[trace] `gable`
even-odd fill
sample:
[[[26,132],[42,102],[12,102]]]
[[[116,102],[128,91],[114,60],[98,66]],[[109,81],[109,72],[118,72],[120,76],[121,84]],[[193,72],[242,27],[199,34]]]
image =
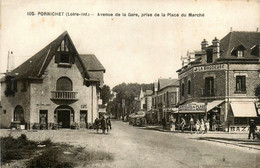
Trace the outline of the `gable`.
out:
[[[52,59],[55,55],[59,55],[63,52],[68,52],[71,56],[71,63],[76,63],[77,66],[80,70],[83,78],[89,78],[89,75],[86,68],[83,63],[67,31],[63,33],[53,41],[41,50],[26,61],[22,64],[12,71],[12,74],[17,74],[16,77],[18,79],[39,78],[40,78],[49,64]],[[79,61],[74,61],[77,59]]]

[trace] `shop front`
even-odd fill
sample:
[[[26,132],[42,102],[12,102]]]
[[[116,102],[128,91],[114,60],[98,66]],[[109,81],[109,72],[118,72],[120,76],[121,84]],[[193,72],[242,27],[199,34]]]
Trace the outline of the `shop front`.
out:
[[[218,100],[210,102],[203,103],[205,102],[193,102],[185,104],[179,106],[176,118],[177,118],[177,123],[179,123],[181,118],[184,118],[187,124],[188,127],[190,119],[192,117],[195,122],[198,120],[204,119],[204,121],[208,120],[210,125],[210,130],[215,131],[222,131],[221,119],[221,110],[220,106],[225,102],[222,100]]]
[[[251,102],[231,102],[230,104],[232,113],[229,119],[229,131],[232,132],[248,132],[250,121],[252,118],[256,124],[259,125],[260,121],[260,117],[258,115],[257,110],[258,112],[257,103]]]

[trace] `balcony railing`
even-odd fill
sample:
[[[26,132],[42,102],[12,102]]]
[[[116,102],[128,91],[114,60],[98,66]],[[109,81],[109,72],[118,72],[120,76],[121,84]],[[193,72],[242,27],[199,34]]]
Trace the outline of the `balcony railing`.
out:
[[[78,92],[68,91],[53,91],[51,92],[52,96],[51,99],[58,100],[78,100],[77,96]]]

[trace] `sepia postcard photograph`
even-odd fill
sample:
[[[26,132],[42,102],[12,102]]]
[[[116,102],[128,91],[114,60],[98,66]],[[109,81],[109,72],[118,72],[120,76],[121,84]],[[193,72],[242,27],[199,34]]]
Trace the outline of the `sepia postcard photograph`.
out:
[[[160,168],[260,168],[260,0],[164,0],[160,1],[154,0],[109,0],[0,0],[0,158],[0,167],[5,168]]]

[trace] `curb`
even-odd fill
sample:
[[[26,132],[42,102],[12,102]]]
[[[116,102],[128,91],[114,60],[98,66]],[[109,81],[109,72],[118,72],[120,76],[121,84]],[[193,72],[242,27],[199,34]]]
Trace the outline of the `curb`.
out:
[[[260,150],[260,148],[253,147],[245,145],[237,144],[226,142],[216,140],[210,139],[203,139],[203,140],[215,142],[226,144],[232,145],[236,146],[243,147],[256,150]]]

